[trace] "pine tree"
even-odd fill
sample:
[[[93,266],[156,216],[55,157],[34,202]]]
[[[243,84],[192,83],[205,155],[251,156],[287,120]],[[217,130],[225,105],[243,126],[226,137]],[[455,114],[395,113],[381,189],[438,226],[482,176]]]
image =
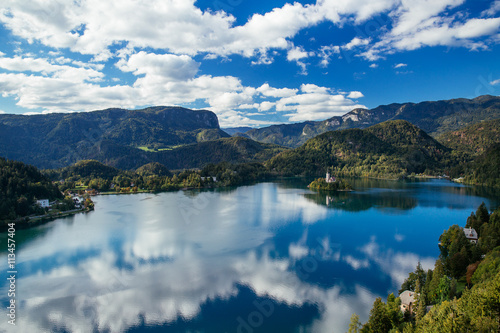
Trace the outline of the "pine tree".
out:
[[[430,292],[430,284],[432,280],[433,272],[430,268],[427,272],[425,280],[425,283],[423,289],[424,289],[427,296],[427,302],[428,300],[428,296]]]
[[[416,306],[415,313],[415,318],[417,325],[421,320],[424,316],[426,312],[426,298],[425,289],[420,287],[420,283],[418,280],[415,292],[416,296],[416,300],[415,302]]]
[[[439,301],[438,298],[438,289],[441,278],[444,276],[444,268],[441,260],[439,258],[437,261],[436,259],[434,270],[432,274],[432,279],[429,284],[429,290],[428,294],[429,298],[429,301],[434,303]]]
[[[386,304],[387,312],[388,316],[391,322],[391,326],[394,328],[399,327],[399,325],[403,322],[404,318],[404,316],[400,309],[401,305],[401,301],[400,297],[396,298],[393,293],[392,293],[388,295],[387,300],[387,306]]]
[[[490,216],[487,208],[484,202],[482,202],[480,206],[478,208],[475,215],[478,220],[483,223],[488,223],[489,221]]]
[[[387,312],[386,306],[379,296],[375,301],[372,308],[370,312],[370,316],[368,322],[364,325],[367,327],[363,327],[363,331],[382,333],[387,332],[392,328],[391,322]]]
[[[450,278],[446,276],[443,276],[440,280],[439,282],[437,294],[437,299],[440,303],[448,299],[449,298],[450,290]]]

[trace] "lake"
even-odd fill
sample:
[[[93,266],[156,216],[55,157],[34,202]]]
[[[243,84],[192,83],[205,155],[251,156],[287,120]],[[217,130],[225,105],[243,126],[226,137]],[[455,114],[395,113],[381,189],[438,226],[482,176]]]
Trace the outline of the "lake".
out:
[[[16,327],[9,326],[5,315],[0,323],[0,331],[12,332],[346,332],[351,315],[356,312],[364,323],[376,297],[386,298],[388,293],[397,293],[401,283],[419,260],[425,269],[432,268],[439,253],[438,244],[439,235],[452,224],[465,225],[466,218],[484,201],[490,210],[499,206],[499,195],[486,189],[467,187],[443,180],[407,181],[351,180],[356,191],[325,194],[308,191],[306,180],[285,180],[227,189],[198,191],[194,190],[154,194],[94,196],[96,211],[57,220],[35,228],[16,231]],[[7,273],[7,235],[2,233],[0,269]],[[0,298],[4,310],[8,303],[8,283],[2,278]]]

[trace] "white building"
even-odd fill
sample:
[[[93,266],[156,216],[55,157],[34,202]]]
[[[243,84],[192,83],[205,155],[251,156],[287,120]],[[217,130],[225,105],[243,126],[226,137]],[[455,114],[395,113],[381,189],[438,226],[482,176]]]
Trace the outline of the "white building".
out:
[[[474,228],[464,228],[463,230],[466,237],[471,243],[476,244],[478,240],[478,235]]]
[[[47,199],[40,199],[42,200],[37,200],[37,204],[41,207],[43,208],[47,208],[50,207],[49,200]]]
[[[327,183],[332,183],[336,182],[336,178],[330,175],[331,174],[327,171],[326,175],[325,180]]]
[[[80,197],[75,196],[74,198],[73,196],[73,201],[75,205],[76,208],[81,208],[82,205],[84,201],[84,199]]]

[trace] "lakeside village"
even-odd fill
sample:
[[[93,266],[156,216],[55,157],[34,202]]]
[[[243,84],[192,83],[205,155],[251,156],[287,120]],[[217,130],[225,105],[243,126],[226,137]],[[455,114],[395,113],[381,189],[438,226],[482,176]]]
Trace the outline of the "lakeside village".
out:
[[[57,218],[69,216],[79,213],[92,211],[94,208],[94,203],[90,197],[99,193],[92,189],[76,192],[66,190],[64,193],[64,199],[59,199],[52,201],[48,199],[36,199],[35,205],[46,213],[45,214],[39,215],[32,215],[20,218],[16,222],[24,221],[27,224],[22,224],[23,227],[27,227],[32,226]]]

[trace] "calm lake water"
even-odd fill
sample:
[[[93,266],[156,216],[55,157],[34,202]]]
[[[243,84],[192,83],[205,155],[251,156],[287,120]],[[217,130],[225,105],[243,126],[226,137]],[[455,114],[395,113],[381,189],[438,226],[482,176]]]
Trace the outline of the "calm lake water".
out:
[[[294,180],[243,186],[234,189],[95,197],[96,211],[62,219],[28,230],[18,230],[16,234],[17,279],[16,283],[17,325],[11,328],[4,314],[0,324],[0,331],[17,332],[346,332],[351,314],[356,312],[365,322],[375,298],[398,290],[400,285],[419,260],[425,268],[432,268],[439,251],[437,246],[439,235],[452,224],[464,225],[467,217],[484,201],[491,210],[499,205],[498,195],[440,180],[401,182],[356,180],[352,182],[357,191],[325,195],[306,190],[307,182]],[[0,268],[4,277],[7,271],[6,235],[1,233]],[[1,281],[0,299],[4,312],[8,303],[6,278]]]

